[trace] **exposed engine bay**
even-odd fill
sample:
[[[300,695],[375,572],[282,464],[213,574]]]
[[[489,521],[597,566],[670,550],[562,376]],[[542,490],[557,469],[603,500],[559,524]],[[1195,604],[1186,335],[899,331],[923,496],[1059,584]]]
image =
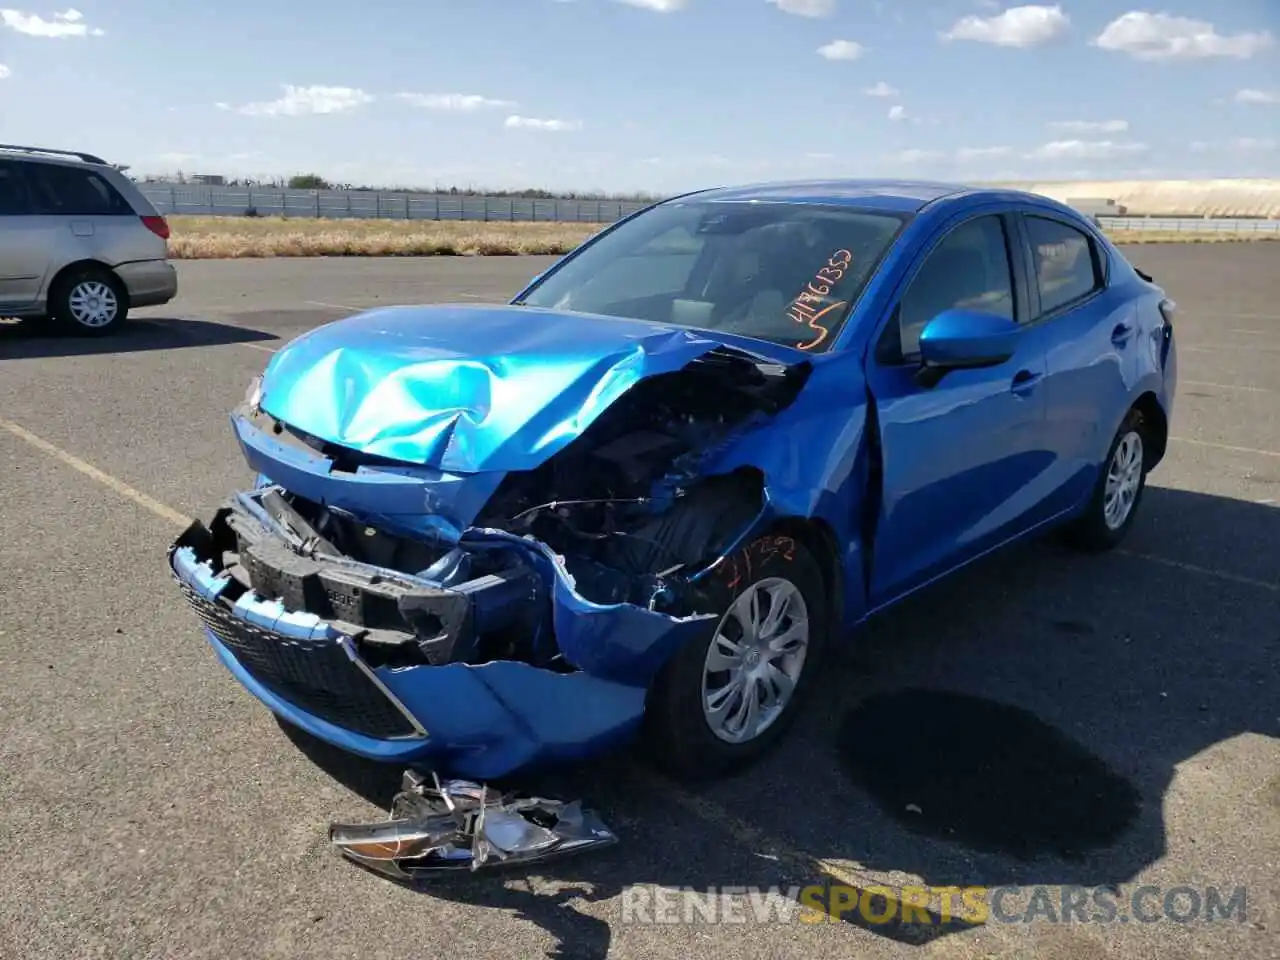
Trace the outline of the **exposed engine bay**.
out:
[[[459,538],[436,533],[413,536],[380,527],[368,517],[272,483],[235,496],[206,528],[197,523],[176,543],[209,560],[214,574],[230,578],[221,602],[234,604],[244,594],[279,601],[285,611],[305,611],[350,636],[369,665],[391,667],[514,659],[540,667],[569,670],[553,639],[552,604],[546,602],[558,563],[579,597],[593,604],[625,603],[674,617],[691,617],[703,607],[699,576],[747,535],[764,507],[764,477],[749,468],[707,477],[706,468],[716,455],[793,401],[809,374],[809,364],[777,365],[727,347],[715,349],[678,370],[644,379],[619,398],[573,441],[532,470],[507,472]],[[254,425],[283,443],[329,458],[334,472],[393,470],[405,466],[321,442],[254,409]]]

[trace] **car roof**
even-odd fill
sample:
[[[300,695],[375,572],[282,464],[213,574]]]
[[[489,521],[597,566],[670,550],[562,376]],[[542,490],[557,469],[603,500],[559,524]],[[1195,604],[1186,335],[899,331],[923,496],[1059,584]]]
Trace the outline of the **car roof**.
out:
[[[113,166],[98,156],[84,152],[29,146],[6,144],[0,144],[0,156],[17,161],[50,162],[67,165]]]
[[[769,182],[739,186],[713,188],[685,196],[707,201],[742,201],[827,204],[862,209],[913,214],[934,201],[947,197],[984,191],[969,185],[949,182],[851,178],[842,179]],[[988,190],[994,194],[1008,195],[1008,190]]]

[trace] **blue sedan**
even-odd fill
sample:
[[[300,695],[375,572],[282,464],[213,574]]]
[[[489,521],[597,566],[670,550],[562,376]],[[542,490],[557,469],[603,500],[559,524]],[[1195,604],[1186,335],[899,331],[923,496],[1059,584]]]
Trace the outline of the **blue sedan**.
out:
[[[406,306],[372,310],[310,331],[277,352],[230,418],[237,440],[258,481],[183,533],[168,552],[171,570],[226,669],[282,720],[363,757],[482,779],[613,749],[637,738],[677,776],[717,776],[742,767],[779,742],[810,694],[824,649],[847,642],[865,618],[1001,547],[1053,530],[1086,551],[1120,544],[1137,518],[1148,472],[1164,458],[1176,378],[1173,302],[1085,217],[1043,196],[945,184],[846,180],[714,189],[665,200],[613,225],[559,261],[506,304]]]

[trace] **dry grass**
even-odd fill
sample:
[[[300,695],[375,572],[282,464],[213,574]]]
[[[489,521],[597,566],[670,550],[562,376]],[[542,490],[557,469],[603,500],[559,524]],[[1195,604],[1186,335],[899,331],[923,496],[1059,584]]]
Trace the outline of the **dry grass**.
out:
[[[193,259],[340,256],[529,255],[533,254],[556,255],[566,253],[603,228],[603,224],[451,221],[343,220],[268,217],[260,218],[171,216],[170,253],[176,259]],[[1190,243],[1280,239],[1280,235],[1249,232],[1145,232],[1125,230],[1110,234],[1120,243]]]
[[[268,217],[254,218],[171,216],[170,256],[180,259],[249,258],[334,256],[551,255],[566,253],[602,228],[602,224],[451,221],[343,220]]]

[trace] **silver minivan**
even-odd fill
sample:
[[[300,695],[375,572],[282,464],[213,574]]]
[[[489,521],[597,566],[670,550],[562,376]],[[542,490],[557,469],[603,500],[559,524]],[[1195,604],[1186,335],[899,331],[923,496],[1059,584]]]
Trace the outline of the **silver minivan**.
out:
[[[177,274],[168,257],[169,224],[119,168],[91,154],[0,144],[0,317],[37,317],[49,319],[66,332],[97,336],[119,329],[131,308],[168,303],[177,295]]]

